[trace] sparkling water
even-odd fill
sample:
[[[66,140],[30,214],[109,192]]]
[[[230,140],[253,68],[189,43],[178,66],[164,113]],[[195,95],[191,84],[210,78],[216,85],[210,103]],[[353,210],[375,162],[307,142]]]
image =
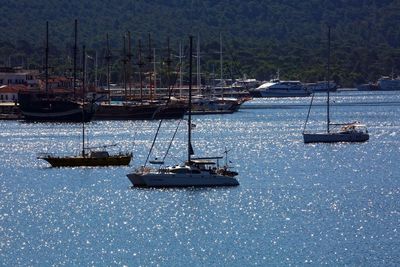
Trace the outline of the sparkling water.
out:
[[[144,163],[158,126],[158,121],[97,121],[86,124],[89,146],[117,145],[108,147],[112,151],[132,151],[134,156],[130,167],[70,168],[50,168],[47,162],[36,159],[37,153],[46,152],[63,154],[80,153],[82,137],[80,124],[30,123],[0,120],[0,265],[5,266],[89,266],[179,266],[330,265],[400,265],[400,243],[399,239],[400,223],[400,94],[396,92],[349,92],[332,93],[331,117],[333,122],[348,122],[358,120],[368,125],[370,136],[369,142],[354,144],[303,144],[302,133],[311,98],[259,99],[245,103],[239,112],[229,115],[193,116],[193,146],[197,156],[217,156],[229,149],[228,162],[239,174],[240,186],[231,188],[134,189],[125,175]],[[163,158],[178,125],[178,121],[164,121],[150,158]],[[167,164],[179,164],[186,156],[186,122],[182,121],[166,159]],[[326,121],[325,94],[320,94],[315,97],[307,130],[324,129]]]

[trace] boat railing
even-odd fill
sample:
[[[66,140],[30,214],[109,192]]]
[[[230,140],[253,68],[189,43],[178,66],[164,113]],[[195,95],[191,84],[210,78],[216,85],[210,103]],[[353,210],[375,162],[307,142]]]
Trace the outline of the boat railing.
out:
[[[44,152],[39,152],[41,153],[37,153],[37,157],[38,159],[49,158],[55,158],[60,157],[63,155],[56,153],[58,154],[54,153]]]
[[[62,157],[71,156],[71,154],[67,153],[58,153],[45,152],[41,152],[37,153],[37,155],[38,160],[39,159],[48,158],[58,158]],[[79,153],[78,152],[75,156],[79,155]]]
[[[37,153],[36,157],[39,159],[51,157],[55,156],[51,153],[41,152],[42,153]]]
[[[135,169],[135,173],[146,174],[150,173],[153,170],[149,167],[145,166],[140,166],[139,168]]]
[[[364,133],[362,132],[368,133],[368,131],[366,125],[359,123],[361,122],[354,121],[356,122],[346,123],[331,123],[330,125],[332,126],[340,132],[346,133],[355,132]]]

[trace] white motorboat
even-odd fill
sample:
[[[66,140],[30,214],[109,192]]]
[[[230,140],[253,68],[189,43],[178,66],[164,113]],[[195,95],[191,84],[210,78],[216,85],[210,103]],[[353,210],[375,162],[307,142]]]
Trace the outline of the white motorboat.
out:
[[[305,97],[310,95],[312,93],[299,81],[283,81],[276,79],[268,82],[264,83],[258,87],[248,91],[252,97]]]

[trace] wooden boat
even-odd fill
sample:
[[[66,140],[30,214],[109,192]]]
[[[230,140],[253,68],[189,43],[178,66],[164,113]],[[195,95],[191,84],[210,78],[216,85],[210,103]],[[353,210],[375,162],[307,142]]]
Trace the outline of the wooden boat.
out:
[[[172,119],[182,119],[184,116],[186,111],[186,107],[179,103],[154,102],[146,101],[141,102],[128,102],[113,104],[115,103],[101,103],[98,108],[94,116],[93,120],[149,120]]]
[[[123,64],[124,80],[124,95],[122,98],[123,102],[117,102],[111,103],[112,95],[111,97],[110,82],[110,64],[111,52],[109,47],[108,36],[107,37],[107,54],[106,58],[107,62],[107,85],[109,96],[108,102],[101,102],[94,116],[93,120],[148,120],[171,119],[181,119],[185,116],[186,107],[178,103],[171,103],[168,98],[166,101],[151,101],[143,99],[143,93],[142,68],[144,64],[141,59],[141,44],[139,40],[139,57],[138,61],[140,85],[140,98],[136,101],[132,101],[132,97],[130,93],[128,94],[128,83],[129,85],[129,92],[131,92],[130,70],[129,66],[131,61],[130,34],[128,31],[128,52],[126,51],[125,40],[124,36],[124,44],[123,51],[124,59],[122,60]]]
[[[80,122],[82,119],[82,109],[83,111],[83,117],[86,122],[90,121],[95,113],[96,107],[94,103],[79,101],[60,94],[56,95],[50,94],[46,94],[42,92],[28,91],[20,91],[18,94],[20,110],[24,120],[31,122]]]
[[[96,105],[92,102],[81,101],[75,98],[76,72],[76,46],[74,50],[74,98],[70,97],[65,94],[58,94],[50,93],[50,90],[48,82],[49,74],[49,68],[48,64],[49,58],[49,25],[46,21],[46,37],[45,60],[45,92],[40,91],[20,91],[18,94],[19,107],[23,116],[24,120],[28,121],[43,122],[80,122],[82,119],[82,109],[83,111],[83,117],[86,122],[91,120],[96,109]],[[77,41],[77,22],[75,19],[75,45]]]
[[[107,151],[92,151],[90,152],[79,155],[73,156],[59,156],[48,154],[43,154],[37,157],[38,159],[42,159],[50,163],[52,167],[70,167],[93,166],[116,166],[129,165],[132,157],[132,153],[119,153],[114,155],[110,155]]]
[[[111,156],[108,151],[102,150],[98,151],[97,148],[90,148],[86,147],[85,140],[85,124],[84,113],[83,108],[81,112],[82,128],[82,151],[80,155],[64,156],[59,156],[51,154],[41,154],[36,158],[44,160],[50,163],[52,167],[69,167],[92,166],[108,166],[125,165],[129,165],[132,158],[132,153],[118,153]],[[85,65],[85,60],[86,56],[85,51],[85,45],[83,48],[83,66]],[[83,91],[85,94],[85,79],[83,78]],[[85,76],[85,71],[84,66],[83,77]]]

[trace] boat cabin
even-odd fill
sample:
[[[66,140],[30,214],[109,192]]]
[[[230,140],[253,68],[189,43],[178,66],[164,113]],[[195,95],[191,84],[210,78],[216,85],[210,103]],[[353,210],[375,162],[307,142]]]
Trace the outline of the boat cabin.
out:
[[[358,123],[359,122],[353,122],[355,123],[346,124],[342,125],[339,131],[341,133],[368,133],[368,131],[366,127],[366,125]]]
[[[109,157],[109,153],[106,151],[91,151],[89,155],[92,158],[107,158]]]

